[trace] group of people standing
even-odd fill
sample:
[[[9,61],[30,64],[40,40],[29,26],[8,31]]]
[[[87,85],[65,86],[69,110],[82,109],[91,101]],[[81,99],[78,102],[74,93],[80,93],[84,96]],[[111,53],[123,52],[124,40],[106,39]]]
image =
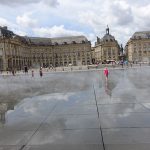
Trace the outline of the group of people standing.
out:
[[[107,82],[108,79],[109,72],[107,68],[107,66],[104,70],[104,75],[106,79]],[[40,77],[42,77],[43,76],[43,72],[42,67],[40,67],[39,72]],[[28,67],[26,66],[24,66],[24,70],[25,74],[28,74]],[[34,77],[34,70],[32,70],[32,77]],[[15,71],[13,70],[12,69],[12,74],[15,75]]]
[[[40,77],[42,77],[43,76],[43,72],[42,67],[40,67],[39,72]],[[28,69],[26,65],[24,68],[25,75],[26,74],[28,73]],[[34,70],[32,70],[32,77],[34,77]]]
[[[43,72],[42,67],[40,67],[39,72],[40,77],[42,77],[43,76]],[[32,70],[32,77],[34,77],[34,70]]]

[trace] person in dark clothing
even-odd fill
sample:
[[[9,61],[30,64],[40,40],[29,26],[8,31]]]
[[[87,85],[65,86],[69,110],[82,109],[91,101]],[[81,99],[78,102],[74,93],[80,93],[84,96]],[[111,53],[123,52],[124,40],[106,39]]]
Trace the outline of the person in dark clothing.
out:
[[[15,70],[13,68],[12,71],[13,76],[15,76]]]
[[[25,74],[29,73],[28,72],[28,67],[26,65],[24,68]]]
[[[34,77],[34,70],[32,70],[32,77]]]
[[[40,75],[41,78],[43,75],[42,68],[42,66],[39,71]]]

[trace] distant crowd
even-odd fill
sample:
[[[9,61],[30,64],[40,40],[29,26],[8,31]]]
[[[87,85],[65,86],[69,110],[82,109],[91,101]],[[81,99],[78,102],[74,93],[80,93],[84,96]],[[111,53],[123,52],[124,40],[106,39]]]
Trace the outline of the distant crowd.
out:
[[[124,68],[124,67],[127,68],[131,67],[132,68],[134,66],[140,66],[140,67],[144,65],[145,67],[145,65],[149,65],[150,67],[150,63],[146,64],[138,62],[139,63],[135,62],[122,61],[118,62],[120,63],[112,62],[106,64],[98,63],[94,65],[82,66],[77,66],[61,67],[55,67],[51,66],[48,68],[39,67],[39,69],[31,69],[27,67],[29,66],[25,65],[23,70],[22,71],[18,71],[15,69],[10,70],[12,71],[4,71],[4,73],[1,70],[1,74],[8,74],[10,75],[11,73],[14,77],[17,74],[21,73],[21,72],[25,74],[26,75],[28,75],[30,70],[30,73],[33,78],[35,75],[35,71],[36,73],[38,72],[40,77],[43,77],[43,73],[45,72],[54,71],[52,72],[61,71],[67,71],[84,70],[97,69],[101,69],[106,67],[113,68],[119,67]]]

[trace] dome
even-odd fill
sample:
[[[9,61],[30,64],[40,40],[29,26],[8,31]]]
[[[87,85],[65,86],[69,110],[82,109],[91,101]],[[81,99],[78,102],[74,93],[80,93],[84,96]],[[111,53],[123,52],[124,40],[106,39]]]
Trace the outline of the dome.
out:
[[[113,36],[109,34],[105,34],[103,38],[102,37],[101,41],[106,41],[107,42],[111,41],[115,41],[115,40],[114,36]]]
[[[107,24],[106,33],[102,39],[101,41],[104,42],[110,42],[115,41],[115,40],[114,36],[111,35],[109,31],[110,31],[108,26]]]

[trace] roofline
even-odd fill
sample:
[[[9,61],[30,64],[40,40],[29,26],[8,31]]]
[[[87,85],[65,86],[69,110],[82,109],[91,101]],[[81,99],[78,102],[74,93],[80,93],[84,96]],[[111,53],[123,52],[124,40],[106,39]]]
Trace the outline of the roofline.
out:
[[[76,37],[83,37],[87,38],[83,35],[80,35],[76,36],[72,35],[74,36],[69,35],[71,36],[67,36],[55,37],[51,39],[59,38],[63,38]]]
[[[133,34],[138,33],[148,33],[149,32],[150,34],[150,31],[138,31]]]

